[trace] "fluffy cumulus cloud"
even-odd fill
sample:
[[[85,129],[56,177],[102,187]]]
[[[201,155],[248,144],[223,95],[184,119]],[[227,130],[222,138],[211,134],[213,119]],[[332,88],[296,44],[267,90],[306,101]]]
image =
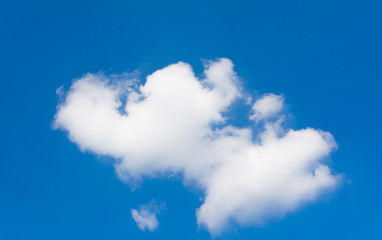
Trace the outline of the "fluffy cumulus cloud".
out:
[[[131,209],[131,213],[132,217],[140,230],[145,231],[146,229],[150,231],[155,231],[158,227],[159,223],[156,215],[162,212],[165,208],[165,204],[163,203],[158,203],[153,200],[147,204],[141,205],[140,205],[138,209]]]
[[[257,121],[266,119],[272,117],[276,115],[283,109],[284,103],[284,97],[281,95],[270,94],[266,94],[255,102],[252,107],[254,114],[250,116],[250,119]]]
[[[258,99],[248,113],[248,117],[254,121],[252,126],[238,128],[227,123],[226,119],[235,117],[229,115],[233,103],[245,95],[230,60],[223,58],[205,63],[204,78],[198,79],[195,75],[191,66],[183,62],[178,62],[156,71],[147,77],[144,84],[122,77],[117,81],[101,74],[88,74],[79,79],[75,80],[59,105],[54,120],[55,127],[66,131],[71,141],[78,145],[81,150],[104,156],[114,157],[116,173],[122,180],[135,185],[144,176],[154,178],[158,175],[180,173],[184,178],[184,182],[196,183],[205,193],[204,201],[196,211],[198,224],[204,227],[214,235],[228,229],[231,223],[247,226],[262,224],[269,219],[281,217],[302,205],[315,200],[321,193],[334,188],[339,182],[340,176],[332,173],[325,161],[332,151],[336,149],[336,142],[330,133],[312,128],[296,130],[282,128],[284,99],[282,95],[267,94]],[[134,211],[132,216],[136,219],[149,219],[153,227],[156,223],[156,218]]]

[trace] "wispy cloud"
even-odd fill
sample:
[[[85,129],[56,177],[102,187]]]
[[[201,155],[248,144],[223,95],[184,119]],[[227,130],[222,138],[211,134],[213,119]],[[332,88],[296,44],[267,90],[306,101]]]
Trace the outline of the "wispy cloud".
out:
[[[75,81],[66,95],[65,99],[58,107],[54,122],[55,127],[67,131],[70,139],[82,150],[116,158],[115,168],[119,177],[130,184],[139,182],[142,176],[156,177],[160,173],[166,172],[171,173],[182,172],[186,181],[196,182],[205,193],[204,203],[197,210],[197,223],[207,228],[211,233],[217,234],[229,228],[229,221],[243,226],[261,224],[270,218],[279,217],[293,211],[303,204],[314,200],[323,192],[336,186],[340,179],[339,175],[332,174],[325,161],[331,152],[337,148],[336,142],[330,133],[312,128],[297,130],[282,128],[284,100],[284,96],[272,94],[264,95],[255,102],[247,116],[257,122],[261,120],[265,124],[256,124],[242,129],[225,123],[225,118],[230,114],[229,110],[233,102],[240,100],[245,95],[230,60],[224,58],[207,62],[204,73],[205,78],[197,79],[190,65],[180,62],[161,69],[148,76],[145,84],[137,86],[136,82],[125,79],[119,79],[125,84],[117,84],[103,75],[88,74]],[[150,226],[155,226],[156,218],[149,214],[135,210],[132,214],[141,219],[149,219]]]
[[[270,94],[266,94],[259,99],[253,104],[252,109],[254,111],[253,115],[250,116],[250,119],[257,121],[263,120],[267,119],[271,117],[277,116],[284,106],[284,97],[281,95]]]
[[[151,231],[155,231],[158,227],[159,223],[157,219],[157,214],[158,214],[165,210],[165,204],[163,203],[159,203],[153,200],[147,204],[141,205],[137,208],[139,209],[131,209],[131,214],[139,229],[143,231],[147,230]]]

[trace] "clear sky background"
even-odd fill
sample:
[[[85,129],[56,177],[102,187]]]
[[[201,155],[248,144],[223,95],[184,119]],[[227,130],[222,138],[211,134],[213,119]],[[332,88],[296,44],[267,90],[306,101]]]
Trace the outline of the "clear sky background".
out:
[[[340,147],[331,156],[331,170],[345,174],[348,181],[331,194],[326,195],[279,220],[270,221],[264,227],[245,227],[235,226],[220,238],[229,239],[382,239],[382,176],[382,126],[382,5],[380,1],[275,1],[271,0],[251,1],[17,1],[0,1],[0,104],[1,108],[0,203],[0,239],[211,239],[210,234],[196,223],[195,209],[201,206],[199,190],[185,187],[178,179],[146,179],[135,192],[117,178],[110,160],[80,151],[75,144],[71,143],[64,132],[53,130],[51,126],[58,102],[56,89],[62,85],[68,90],[73,80],[88,72],[94,73],[102,71],[107,74],[139,71],[141,79],[156,70],[179,61],[189,62],[199,76],[203,70],[201,59],[230,58],[247,91],[257,94],[269,93],[284,94],[289,111],[293,116],[288,121],[289,127],[299,129],[312,126],[332,133]],[[166,210],[158,216],[159,228],[153,232],[139,230],[131,217],[130,209],[153,199],[166,203]],[[240,117],[236,124],[241,125]]]

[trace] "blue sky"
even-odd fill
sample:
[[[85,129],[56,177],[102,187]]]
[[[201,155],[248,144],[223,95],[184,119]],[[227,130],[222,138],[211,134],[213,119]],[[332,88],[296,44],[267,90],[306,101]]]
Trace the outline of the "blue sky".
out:
[[[2,153],[0,160],[0,239],[212,239],[209,231],[197,222],[196,210],[203,204],[204,192],[193,184],[184,186],[181,176],[144,177],[140,185],[135,191],[116,174],[112,156],[99,156],[88,151],[83,152],[78,148],[82,143],[69,141],[67,132],[51,128],[61,100],[56,93],[57,88],[69,89],[74,81],[89,73],[103,72],[105,76],[135,72],[143,85],[147,75],[179,61],[190,63],[198,78],[203,78],[203,59],[212,60],[223,57],[230,59],[246,94],[251,94],[255,100],[269,92],[285,97],[285,118],[284,127],[298,130],[312,127],[330,132],[334,137],[339,148],[331,152],[326,163],[334,174],[343,174],[343,179],[334,190],[321,194],[310,203],[302,204],[284,216],[270,219],[263,225],[233,223],[217,238],[226,239],[278,239],[287,237],[293,239],[382,239],[381,147],[382,91],[382,4],[377,1],[135,1],[34,1],[0,1],[0,54]],[[141,231],[133,220],[131,211],[153,200],[166,205],[157,214],[159,225],[155,231]],[[240,127],[254,124],[247,118],[249,106],[233,103],[227,123]]]

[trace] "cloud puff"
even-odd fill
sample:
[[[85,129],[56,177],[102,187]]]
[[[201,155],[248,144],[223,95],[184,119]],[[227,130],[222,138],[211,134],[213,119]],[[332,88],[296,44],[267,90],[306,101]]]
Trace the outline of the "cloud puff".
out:
[[[174,173],[181,173],[185,182],[196,183],[205,193],[204,203],[197,210],[197,218],[198,224],[205,227],[213,234],[217,234],[229,228],[230,222],[244,226],[261,224],[271,218],[280,217],[306,203],[314,200],[323,192],[334,187],[338,184],[340,177],[333,174],[324,161],[337,146],[335,141],[330,133],[311,128],[296,130],[282,128],[282,111],[284,96],[269,94],[262,97],[254,103],[251,119],[264,121],[263,128],[254,130],[252,126],[240,128],[227,124],[225,118],[230,117],[230,106],[244,96],[232,63],[229,59],[224,58],[205,63],[204,78],[198,80],[189,64],[181,62],[165,67],[148,76],[145,83],[140,85],[135,81],[127,79],[115,81],[101,74],[88,74],[74,81],[63,102],[58,106],[54,121],[54,127],[67,131],[70,140],[82,150],[101,155],[114,157],[116,173],[122,180],[131,184],[139,182],[142,176],[155,177],[159,174]]]
[[[158,203],[153,200],[147,204],[141,205],[136,209],[131,209],[131,214],[139,229],[143,231],[147,230],[151,231],[155,231],[158,227],[159,223],[157,219],[156,215],[162,212],[165,208],[165,207],[164,203]]]
[[[272,117],[276,115],[283,109],[284,103],[284,97],[281,95],[270,94],[266,94],[259,99],[253,104],[252,109],[254,112],[254,114],[250,116],[250,119],[257,121],[266,119]]]

